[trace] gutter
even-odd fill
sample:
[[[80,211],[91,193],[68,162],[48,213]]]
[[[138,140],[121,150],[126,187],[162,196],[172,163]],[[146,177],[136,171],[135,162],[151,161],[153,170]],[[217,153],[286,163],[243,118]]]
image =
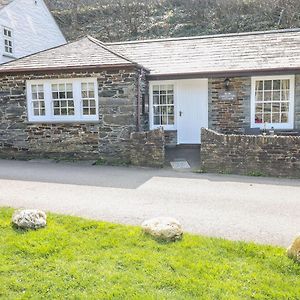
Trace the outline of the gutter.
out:
[[[76,66],[71,66],[63,67],[65,66],[57,67],[33,68],[14,68],[10,69],[2,68],[2,70],[0,65],[0,74],[4,74],[27,73],[31,73],[33,72],[38,73],[53,72],[57,72],[64,73],[70,71],[80,71],[104,69],[132,68],[136,68],[140,66],[138,66],[133,64],[127,63],[129,64],[116,64],[98,65]]]
[[[194,72],[180,73],[158,74],[150,74],[146,76],[147,79],[155,81],[158,80],[171,80],[182,79],[205,78],[229,77],[247,77],[257,75],[275,75],[296,73],[300,73],[300,67],[294,67],[292,68],[282,68],[260,69],[232,70],[216,72]]]

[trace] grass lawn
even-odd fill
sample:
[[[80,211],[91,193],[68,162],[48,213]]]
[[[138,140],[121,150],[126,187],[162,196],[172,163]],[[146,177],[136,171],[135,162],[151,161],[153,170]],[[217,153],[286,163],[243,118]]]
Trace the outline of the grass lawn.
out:
[[[37,231],[23,232],[12,228],[10,222],[13,209],[0,209],[0,299],[177,299],[300,299],[300,267],[285,256],[285,249],[277,247],[256,245],[252,243],[232,242],[226,240],[196,236],[186,234],[181,242],[163,244],[141,234],[140,228],[86,220],[78,218],[48,214],[48,227]]]

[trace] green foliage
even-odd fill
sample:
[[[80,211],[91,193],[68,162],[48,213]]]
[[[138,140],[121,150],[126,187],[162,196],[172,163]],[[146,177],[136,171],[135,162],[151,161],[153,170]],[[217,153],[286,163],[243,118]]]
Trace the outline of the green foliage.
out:
[[[66,35],[70,39],[75,39],[87,34],[93,35],[103,41],[115,41],[167,37],[174,37],[252,31],[300,27],[300,0],[183,0],[96,0],[48,0],[49,5]]]
[[[235,242],[186,234],[182,241],[168,244],[158,243],[152,239],[141,234],[140,228],[86,220],[78,218],[48,214],[48,225],[45,229],[24,232],[12,229],[10,222],[13,209],[0,209],[0,299],[7,299],[277,299],[299,299],[300,291],[300,266],[286,257],[284,248],[257,245],[252,243]]]

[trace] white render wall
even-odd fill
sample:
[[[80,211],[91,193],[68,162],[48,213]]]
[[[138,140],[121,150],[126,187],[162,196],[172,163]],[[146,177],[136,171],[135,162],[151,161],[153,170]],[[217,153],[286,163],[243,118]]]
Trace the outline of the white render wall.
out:
[[[50,12],[45,4],[43,0],[15,0],[0,11],[0,24],[1,28],[0,35],[0,64],[11,60],[15,58],[18,58],[47,49],[64,44],[66,41],[63,35]],[[12,57],[7,56],[4,52],[4,47],[3,28],[7,27],[13,30],[13,46],[14,52]]]

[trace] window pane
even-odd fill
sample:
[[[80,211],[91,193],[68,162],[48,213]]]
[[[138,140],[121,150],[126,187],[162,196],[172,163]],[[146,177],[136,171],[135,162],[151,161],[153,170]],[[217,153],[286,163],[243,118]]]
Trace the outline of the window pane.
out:
[[[264,83],[264,90],[272,90],[272,80],[265,80]]]
[[[263,81],[256,81],[256,84],[255,89],[258,90],[263,90]]]
[[[280,121],[280,114],[278,113],[273,113],[272,116],[272,123],[279,123]]]
[[[264,112],[267,113],[265,112],[269,113],[267,112],[271,113],[271,103],[265,103],[264,106]]]
[[[256,95],[256,101],[263,101],[263,92],[257,92]]]
[[[289,91],[288,90],[284,90],[283,92],[282,90],[282,96],[281,100],[284,101],[288,101],[289,99]]]
[[[94,100],[90,100],[90,107],[94,107],[92,108],[96,107],[96,101]]]
[[[280,101],[280,91],[274,91],[273,94],[273,101]]]
[[[166,104],[167,103],[166,100],[166,96],[165,95],[161,95],[160,98],[160,104]]]
[[[281,89],[286,90],[284,89],[289,89],[290,87],[290,80],[286,79],[288,80],[282,80],[281,83]]]
[[[153,99],[153,103],[155,104],[159,104],[159,96],[154,96]]]
[[[264,101],[271,101],[272,99],[272,92],[270,91],[268,91],[264,93]]]
[[[263,120],[264,119],[263,121],[267,123],[271,123],[271,114],[269,113],[265,113],[264,116]]]
[[[289,110],[289,103],[285,102],[287,103],[281,103],[281,112],[288,112]]]
[[[174,125],[174,116],[169,116],[169,123],[168,121],[169,125]]]
[[[262,113],[263,111],[263,104],[261,103],[257,104],[256,105],[256,113]]]
[[[277,103],[273,103],[272,106],[272,113],[279,113],[280,111],[280,103],[279,102]]]
[[[96,115],[96,108],[90,108],[90,115]]]
[[[273,83],[273,90],[280,90],[281,82],[280,80],[274,80]]]
[[[73,97],[73,93],[74,92],[71,91],[67,92],[67,97],[68,99],[72,99]]]
[[[89,91],[88,95],[89,97],[90,98],[94,98],[95,96],[94,91]]]
[[[173,104],[174,98],[174,96],[172,95],[168,95],[167,98],[167,103],[169,104]]]
[[[281,123],[287,123],[288,121],[288,114],[286,113],[282,113],[281,116]]]
[[[262,116],[262,114],[256,114],[255,117],[255,123],[263,123]]]
[[[154,116],[154,125],[161,125],[160,122],[160,117],[158,116]]]

